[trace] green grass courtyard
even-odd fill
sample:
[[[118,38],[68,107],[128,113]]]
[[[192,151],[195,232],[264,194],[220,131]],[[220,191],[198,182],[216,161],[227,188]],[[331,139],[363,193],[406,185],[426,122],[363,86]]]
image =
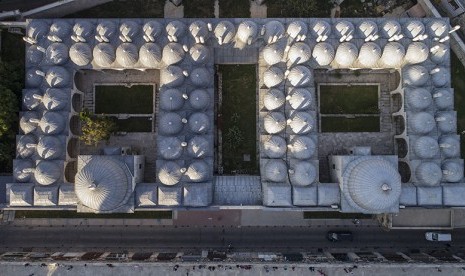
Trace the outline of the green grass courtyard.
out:
[[[95,85],[95,114],[153,114],[153,85],[134,85],[130,87],[127,87],[123,85]]]

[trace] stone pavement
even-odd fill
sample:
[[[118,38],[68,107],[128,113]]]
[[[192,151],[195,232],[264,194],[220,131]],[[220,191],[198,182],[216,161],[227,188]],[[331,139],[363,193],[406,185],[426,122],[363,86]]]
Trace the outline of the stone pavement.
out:
[[[177,7],[168,0],[166,0],[164,8],[164,18],[183,18],[184,16],[184,7],[182,4],[178,7]]]

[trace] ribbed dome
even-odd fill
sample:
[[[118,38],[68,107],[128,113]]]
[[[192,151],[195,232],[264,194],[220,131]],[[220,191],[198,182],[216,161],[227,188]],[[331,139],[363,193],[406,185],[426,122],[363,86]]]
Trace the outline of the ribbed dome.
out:
[[[302,40],[304,38],[301,37],[306,37],[307,35],[308,29],[307,24],[301,21],[294,21],[288,24],[287,33],[292,39],[295,39],[299,37],[300,36]]]
[[[36,68],[32,68],[27,70],[25,80],[27,88],[28,87],[37,87],[41,85],[43,81],[43,77],[41,75],[37,74],[38,69]]]
[[[62,174],[62,170],[59,165],[55,163],[52,161],[41,161],[37,166],[34,172],[34,177],[38,184],[45,185],[50,185],[55,183],[60,179]]]
[[[191,131],[197,134],[207,133],[210,129],[210,121],[207,115],[203,113],[197,112],[198,113],[194,113],[189,117],[188,122],[190,130]]]
[[[403,81],[405,85],[414,86],[422,86],[426,84],[429,79],[429,74],[428,70],[424,67],[419,65],[416,65],[412,66],[406,67],[405,66],[403,70],[402,69]]]
[[[275,110],[280,108],[284,105],[285,101],[285,97],[283,92],[281,90],[275,89],[271,89],[266,92],[266,93],[263,100],[265,108],[270,111]]]
[[[62,132],[63,132],[64,129],[66,125],[65,119],[60,113],[54,112],[45,112],[39,123],[39,127],[40,127],[43,133],[50,135],[58,134]]]
[[[287,74],[287,78],[291,85],[295,87],[300,87],[313,86],[313,75],[312,71],[308,68],[304,66],[300,65],[297,65],[290,70],[288,76]]]
[[[62,156],[64,147],[58,138],[57,138],[53,136],[44,136],[40,137],[39,142],[37,145],[37,152],[39,156],[43,159],[49,160],[56,159]]]
[[[421,21],[417,20],[412,20],[408,22],[405,25],[404,33],[405,33],[407,37],[412,38],[414,38],[425,34],[425,27],[423,23]]]
[[[436,19],[429,18],[427,26],[427,30],[430,37],[440,37],[447,36],[449,31],[449,24],[446,24],[445,20],[438,19],[440,20]]]
[[[76,65],[80,66],[84,66],[90,63],[92,59],[92,51],[88,44],[84,43],[76,43],[71,46],[71,47],[69,51],[69,55],[71,59]]]
[[[63,20],[55,20],[53,24],[50,27],[49,35],[56,36],[61,39],[63,39],[70,35],[71,29],[71,27],[67,21]]]
[[[93,58],[96,64],[101,67],[108,67],[115,61],[116,57],[115,49],[114,48],[111,44],[105,43],[99,43],[94,47],[93,52]]]
[[[264,121],[264,128],[267,133],[272,134],[276,134],[282,132],[286,127],[286,119],[282,113],[278,112],[271,112],[265,116]]]
[[[376,23],[370,20],[364,20],[358,25],[358,29],[361,38],[367,38],[376,36],[378,33],[378,27]]]
[[[50,89],[47,89],[42,99],[43,104],[47,110],[58,111],[56,110],[61,110],[67,107],[70,95],[69,94],[70,92],[65,90],[53,88],[48,88]]]
[[[447,158],[451,158],[460,156],[460,139],[455,136],[441,136],[439,140],[439,146],[442,154]]]
[[[284,74],[281,69],[278,68],[278,67],[272,66],[269,68],[264,72],[263,79],[264,84],[269,88],[278,86],[283,82],[284,78]]]
[[[27,134],[29,135],[24,135],[19,138],[16,145],[16,152],[19,158],[27,158],[31,157],[34,153],[36,148],[37,142],[37,140],[35,136],[31,134]]]
[[[39,119],[39,117],[38,113],[31,111],[27,111],[29,112],[23,112],[20,118],[20,123],[19,121],[20,129],[25,133],[23,134],[27,134],[33,132],[37,127]]]
[[[162,114],[159,120],[158,125],[159,130],[162,134],[169,135],[175,135],[179,133],[183,128],[183,124],[181,116],[176,113],[173,112]]]
[[[204,64],[208,62],[210,58],[210,53],[209,49],[205,46],[201,44],[194,44],[196,45],[192,46],[189,52],[192,60],[195,64]]]
[[[64,87],[69,85],[70,83],[71,78],[69,73],[64,67],[54,66],[50,68],[49,68],[46,74],[45,79],[47,83],[50,87]]]
[[[113,22],[108,20],[103,20],[105,21],[102,21],[97,25],[96,30],[98,35],[104,38],[109,39],[116,35],[117,30],[117,26]]]
[[[192,108],[196,110],[202,110],[207,108],[210,104],[211,100],[209,95],[207,91],[203,89],[196,89],[190,93],[189,100],[189,102]]]
[[[207,23],[203,22],[205,21],[198,20],[193,22],[192,22],[189,27],[189,31],[192,36],[193,37],[198,40],[203,40],[203,41],[207,38],[209,33]]]
[[[172,42],[174,43],[168,43],[163,49],[163,58],[162,58],[165,64],[169,65],[176,64],[180,62],[184,59],[185,55],[185,54],[184,50],[181,44]]]
[[[454,133],[456,132],[457,124],[457,120],[456,116],[454,112],[450,112],[444,111],[446,112],[440,112],[436,114],[436,120],[439,131],[443,133]]]
[[[310,138],[306,136],[294,136],[289,146],[290,152],[292,157],[298,159],[308,159],[312,157],[315,152],[316,146],[315,142]]]
[[[290,120],[289,125],[294,134],[306,134],[313,130],[315,127],[315,121],[313,117],[310,113],[304,112],[297,112],[296,111]]]
[[[419,182],[425,185],[432,186],[438,185],[441,181],[442,177],[442,172],[440,167],[436,163],[430,162],[422,162],[416,169],[415,174],[418,181]]]
[[[166,31],[167,35],[173,37],[177,38],[181,37],[185,34],[186,28],[185,24],[177,20],[176,20],[169,22],[166,26]]]
[[[281,137],[276,135],[271,135],[268,139],[264,141],[263,146],[264,153],[267,157],[272,158],[281,158],[285,155],[286,151],[286,143],[285,139]]]
[[[269,65],[274,65],[282,61],[284,54],[284,45],[280,43],[272,43],[274,44],[269,44],[265,47],[264,48],[262,52],[265,62]]]
[[[309,61],[311,57],[311,51],[310,47],[306,44],[302,42],[298,42],[296,43],[290,47],[288,54],[288,61],[292,64],[301,64],[305,63]]]
[[[363,44],[360,50],[358,58],[359,63],[365,67],[371,68],[376,67],[378,62],[381,57],[382,53],[381,49],[376,43],[372,42],[368,42]]]
[[[140,25],[134,21],[126,20],[121,24],[119,29],[122,36],[127,39],[128,38],[131,40],[135,38],[139,33]]]
[[[317,20],[311,23],[310,24],[310,30],[312,37],[320,37],[318,36],[325,37],[323,36],[329,37],[329,36],[331,33],[331,25],[327,22],[323,20]]]
[[[206,162],[201,160],[197,160],[190,164],[185,174],[190,181],[193,182],[202,182],[208,180],[209,172],[210,171],[209,167],[210,167]]]
[[[297,88],[292,90],[292,91],[287,98],[291,107],[296,110],[303,110],[308,109],[311,105],[313,101],[313,97],[310,91],[306,89],[302,88]]]
[[[162,61],[162,52],[161,47],[154,43],[146,43],[141,46],[141,47],[139,51],[139,57],[140,61],[144,66],[152,68],[157,67],[159,67],[160,62]]]
[[[164,163],[158,171],[158,178],[160,182],[166,185],[170,185],[170,186],[178,184],[182,176],[181,168],[177,163],[170,161],[165,163]]]
[[[384,37],[389,39],[402,34],[402,30],[399,22],[395,20],[388,20],[381,24],[382,25],[381,32],[383,36]]]
[[[449,48],[445,45],[441,43],[438,43],[430,49],[430,59],[434,62],[438,64],[443,64],[449,56],[448,54],[449,50]]]
[[[365,210],[373,212],[380,212],[389,208],[397,204],[401,193],[401,177],[396,169],[392,164],[385,160],[380,158],[367,157],[363,157],[350,162],[344,173],[344,185],[346,188],[344,191],[346,199],[353,204]]]
[[[405,94],[406,100],[409,106],[409,107],[420,110],[429,107],[432,103],[432,96],[430,92],[427,89],[423,88],[414,88],[412,89],[405,89]]]
[[[131,43],[123,43],[117,48],[116,53],[116,59],[119,64],[124,67],[131,67],[135,65],[138,61],[139,58],[138,53],[139,52],[137,46]]]
[[[382,57],[381,55],[381,60],[382,62],[386,67],[399,68],[403,61],[405,54],[405,49],[400,43],[396,42],[388,42],[384,47]]]
[[[266,164],[264,170],[265,178],[270,181],[277,182],[283,182],[286,180],[287,176],[287,167],[284,161],[283,160],[275,159],[270,159]]]
[[[408,120],[410,124],[412,132],[414,133],[421,134],[426,134],[430,132],[434,129],[436,125],[434,117],[430,114],[425,112],[420,112],[418,113],[412,114],[412,115]]]
[[[171,65],[161,70],[160,75],[161,84],[164,86],[169,87],[174,87],[182,85],[184,81],[185,75],[184,77],[183,71],[180,67]]]
[[[198,67],[200,68],[195,68],[191,73],[189,77],[193,85],[197,87],[209,87],[211,83],[212,75],[207,69],[203,67]]]
[[[201,136],[195,136],[189,140],[187,147],[187,151],[190,156],[194,158],[202,158],[208,156],[210,153],[210,144],[208,140],[205,137]]]
[[[26,182],[30,182],[33,171],[34,165],[32,161],[33,160],[27,159],[16,159],[15,162],[13,169],[13,176],[16,182],[24,183]]]
[[[128,200],[128,196],[132,191],[132,184],[128,175],[127,169],[125,170],[122,164],[109,158],[99,158],[97,159],[93,159],[82,168],[82,170],[77,173],[75,179],[75,192],[77,197],[82,204],[96,211],[111,211],[125,204]]]
[[[69,56],[69,50],[67,46],[63,43],[52,43],[51,45],[47,47],[46,54],[46,59],[49,64],[52,64],[59,65],[63,64],[68,60]]]
[[[49,29],[48,24],[41,20],[30,20],[27,26],[27,32],[26,30],[27,37],[37,40],[41,39],[48,33]]]
[[[442,171],[443,177],[446,182],[459,182],[463,180],[464,175],[464,171],[463,164],[457,161],[451,160],[446,160],[442,165]]]
[[[293,185],[300,186],[307,186],[311,184],[316,180],[317,172],[315,166],[311,163],[303,161],[301,161],[295,165],[293,169],[293,172],[290,172],[290,180]]]
[[[81,21],[76,21],[76,22],[73,27],[73,31],[75,35],[84,39],[84,41],[90,40],[91,39],[94,32],[95,27],[94,24],[87,20],[79,20]]]
[[[253,40],[257,38],[258,33],[258,29],[257,24],[252,21],[243,21],[243,22],[239,24],[237,32],[237,39],[242,42],[247,44],[254,41]]]
[[[344,42],[339,45],[337,49],[335,57],[335,61],[342,67],[350,67],[358,57],[358,50],[356,46],[352,43],[348,42]]]
[[[427,60],[428,58],[429,53],[429,49],[424,42],[413,42],[409,44],[405,57],[405,61],[410,64],[416,64],[421,63]]]
[[[430,159],[436,156],[439,152],[439,146],[437,140],[431,137],[427,136],[424,136],[417,138],[413,145],[413,148],[415,153],[419,158],[426,159]]]
[[[317,43],[314,48],[313,51],[312,56],[316,63],[321,66],[326,66],[330,64],[333,60],[335,55],[335,51],[332,45],[328,43],[324,42],[320,43]]]
[[[345,38],[352,36],[353,36],[354,32],[354,27],[352,23],[348,21],[344,20],[342,20],[338,22],[334,26],[336,33],[337,37],[340,38],[344,37]]]
[[[276,20],[272,20],[270,21],[269,21],[263,26],[264,30],[263,38],[266,44],[267,43],[273,43],[275,42],[284,36],[285,32],[285,30],[284,25],[280,22]]]
[[[234,24],[228,21],[222,21],[217,24],[217,25],[214,30],[215,37],[217,38],[219,45],[226,44],[230,43],[233,40],[235,36],[235,28]]]
[[[171,160],[178,159],[182,154],[183,149],[182,146],[182,141],[176,137],[166,137],[164,138],[159,140],[157,147],[158,149],[159,155],[164,159]]]
[[[431,74],[433,84],[437,87],[442,87],[447,85],[445,84],[449,84],[451,79],[450,70],[443,67],[437,67],[430,72]]]
[[[43,61],[44,55],[44,50],[43,48],[36,45],[32,45],[28,47],[27,46],[26,58],[27,62],[28,60],[29,64],[32,64],[36,65]]]
[[[151,37],[155,39],[156,38],[161,34],[162,30],[162,26],[159,22],[154,20],[150,20],[145,23],[142,28],[145,35]]]
[[[42,100],[42,95],[39,89],[23,89],[22,93],[23,105],[25,109],[29,110],[33,110],[35,109],[41,104]]]
[[[168,89],[160,92],[159,100],[160,108],[167,111],[172,111],[179,110],[183,106],[185,101],[183,97],[183,95],[179,90],[175,89]]]
[[[447,89],[440,89],[433,91],[433,99],[438,109],[442,110],[443,109],[453,109],[454,102],[454,98],[452,92],[451,92]]]

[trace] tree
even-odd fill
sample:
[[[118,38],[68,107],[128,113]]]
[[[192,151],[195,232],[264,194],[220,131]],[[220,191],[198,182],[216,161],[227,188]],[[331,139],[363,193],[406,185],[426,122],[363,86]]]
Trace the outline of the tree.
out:
[[[15,125],[17,121],[18,105],[18,101],[16,96],[11,90],[0,84],[0,139],[6,136],[10,137],[15,135],[13,131]]]
[[[86,108],[84,111],[80,112],[80,121],[83,123],[81,128],[82,134],[79,138],[87,145],[92,145],[96,146],[99,142],[104,141],[108,141],[111,135],[116,129],[116,125],[114,121],[110,118],[104,115],[98,116],[89,112]]]

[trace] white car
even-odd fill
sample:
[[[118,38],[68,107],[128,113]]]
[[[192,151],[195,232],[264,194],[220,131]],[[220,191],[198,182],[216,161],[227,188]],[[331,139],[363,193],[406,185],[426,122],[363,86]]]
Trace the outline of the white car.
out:
[[[450,233],[436,232],[426,232],[425,235],[426,240],[430,241],[441,242],[449,242],[453,239],[452,238]]]

